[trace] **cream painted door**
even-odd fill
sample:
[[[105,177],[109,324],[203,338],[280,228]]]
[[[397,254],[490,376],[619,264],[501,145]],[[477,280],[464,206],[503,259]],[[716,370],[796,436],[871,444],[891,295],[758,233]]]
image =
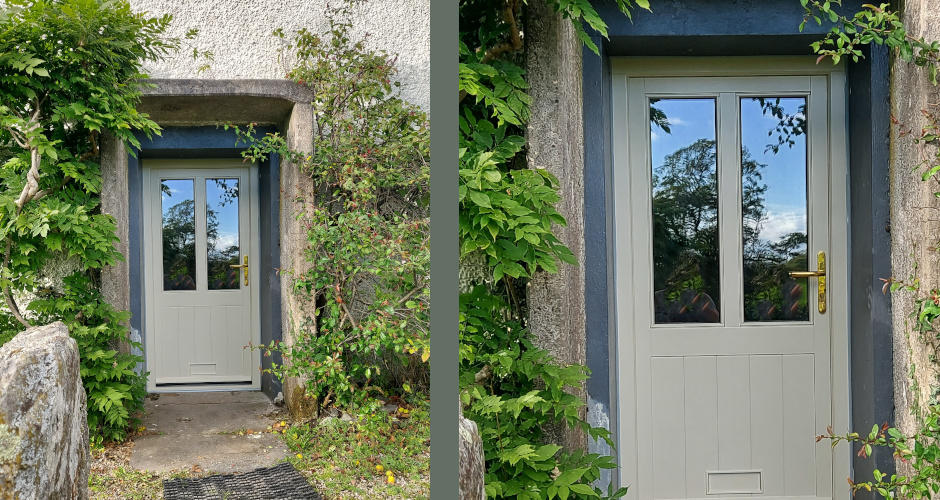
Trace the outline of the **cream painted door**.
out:
[[[744,73],[761,70],[744,63],[711,69],[697,60],[688,65],[652,67],[637,75],[634,63],[614,67],[615,142],[614,179],[620,414],[622,483],[629,485],[632,499],[680,499],[746,495],[770,498],[847,498],[848,457],[813,439],[831,424],[844,431],[847,423],[846,174],[842,72],[823,73],[800,64],[788,73],[744,77]],[[826,277],[790,275],[815,271],[823,254]]]
[[[209,160],[167,161],[145,161],[144,194],[145,247],[146,341],[151,390],[181,384],[258,386],[258,353],[244,347],[258,342],[257,233],[257,166],[246,166],[237,160]]]

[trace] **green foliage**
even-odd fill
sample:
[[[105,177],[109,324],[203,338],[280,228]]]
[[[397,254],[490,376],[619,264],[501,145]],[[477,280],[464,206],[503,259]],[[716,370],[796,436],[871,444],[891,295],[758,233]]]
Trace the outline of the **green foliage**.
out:
[[[113,346],[118,342],[126,342],[131,349],[142,350],[141,344],[127,340],[127,328],[121,324],[130,320],[130,313],[117,311],[104,300],[96,284],[84,273],[78,272],[64,279],[64,294],[51,294],[46,298],[33,301],[30,306],[44,321],[64,320],[72,337],[77,341],[81,358],[81,378],[87,394],[88,408],[88,423],[93,441],[99,445],[102,440],[121,441],[126,437],[126,430],[132,422],[131,414],[142,406],[143,399],[146,395],[146,376],[135,371],[137,364],[144,361],[141,356],[118,352]]]
[[[399,408],[388,414],[378,406],[364,407],[347,422],[337,418],[322,422],[296,423],[283,431],[283,440],[292,452],[287,459],[300,471],[313,471],[323,486],[318,491],[329,498],[428,498],[430,423],[430,401],[413,395],[400,400],[392,399]]]
[[[575,451],[562,451],[561,446],[543,441],[543,426],[558,425],[577,430],[613,446],[605,429],[592,427],[579,418],[580,399],[564,389],[578,386],[588,377],[588,369],[578,365],[562,366],[545,351],[534,347],[525,328],[524,286],[536,271],[558,272],[558,261],[576,265],[574,254],[553,235],[553,226],[563,226],[567,223],[554,207],[559,200],[557,178],[545,169],[526,169],[524,127],[530,116],[529,86],[519,60],[522,47],[522,0],[462,0],[460,4],[459,73],[459,232],[461,257],[481,254],[494,282],[461,296],[460,333],[460,388],[466,416],[478,423],[484,446],[487,497],[499,498],[590,498],[604,495],[590,484],[600,477],[601,469],[616,467],[609,457]],[[606,37],[606,27],[588,0],[546,0],[545,4],[571,21],[581,41],[595,52],[599,50],[586,32],[589,28]],[[649,10],[648,1],[618,0],[617,5],[629,16],[634,5]],[[611,499],[626,495],[626,488],[606,492]]]
[[[477,251],[485,253],[497,281],[505,274],[514,278],[527,278],[538,269],[556,272],[556,257],[570,264],[577,264],[574,255],[552,234],[552,222],[563,226],[567,222],[552,206],[560,199],[557,193],[558,180],[549,171],[525,169],[507,170],[506,163],[522,150],[524,139],[516,135],[506,135],[506,125],[494,126],[491,121],[474,117],[467,109],[464,116],[460,117],[459,226],[462,256]]]
[[[873,43],[889,47],[901,60],[927,68],[930,81],[937,86],[940,67],[940,41],[928,41],[914,37],[908,34],[901,21],[899,13],[890,10],[888,2],[878,5],[864,4],[863,9],[850,17],[839,14],[833,6],[841,6],[841,0],[800,0],[806,12],[800,27],[801,31],[810,19],[821,25],[825,18],[836,24],[824,39],[813,43],[812,47],[819,55],[819,61],[830,56],[835,64],[845,57],[857,62],[863,56],[859,46]]]
[[[893,450],[894,457],[910,467],[911,472],[909,476],[894,474],[889,476],[876,468],[873,473],[874,481],[854,483],[850,478],[849,483],[854,493],[860,490],[874,491],[886,499],[900,498],[909,499],[932,499],[940,490],[940,408],[932,405],[926,417],[913,435],[905,435],[894,427],[874,425],[867,436],[851,433],[841,436],[833,435],[830,427],[828,434],[817,437],[817,441],[826,438],[830,439],[834,448],[841,440],[860,444],[859,457],[870,457],[874,446],[886,447]]]
[[[326,11],[330,30],[324,38],[302,28],[289,37],[280,31],[274,33],[287,43],[286,49],[296,62],[288,77],[313,91],[317,99],[312,103],[316,135],[312,154],[290,149],[284,138],[274,133],[257,141],[251,140],[251,127],[240,132],[249,144],[245,157],[254,160],[276,152],[310,176],[321,191],[316,201],[301,199],[299,217],[307,231],[306,261],[309,269],[289,271],[295,292],[317,302],[309,317],[293,319],[300,329],[292,346],[264,346],[265,350],[280,349],[291,363],[273,367],[276,373],[307,378],[309,394],[347,404],[380,373],[372,353],[398,359],[402,363],[427,363],[430,357],[429,326],[430,287],[429,208],[429,125],[426,113],[398,97],[394,56],[365,48],[364,40],[351,40],[349,15],[359,1],[350,1]]]
[[[127,342],[126,313],[114,311],[96,291],[99,269],[124,258],[115,249],[115,219],[99,211],[98,200],[102,183],[98,154],[99,136],[106,132],[128,145],[139,146],[133,130],[153,134],[159,130],[156,124],[135,110],[141,95],[142,63],[159,59],[179,47],[179,40],[163,36],[172,18],[168,15],[152,18],[132,12],[127,1],[75,0],[5,0],[0,26],[0,143],[4,147],[0,169],[0,234],[3,256],[0,284],[8,311],[18,322],[3,329],[7,336],[34,321],[64,320],[80,347],[82,381],[88,394],[88,420],[94,441],[123,439],[131,411],[138,407],[144,394],[145,378],[133,371],[140,358],[118,353],[113,347],[120,342]],[[64,281],[64,293],[53,292],[40,280],[40,271],[55,259],[72,259],[80,269]],[[21,307],[18,303],[38,291],[39,298]]]
[[[465,416],[478,423],[486,460],[486,495],[493,498],[542,499],[602,497],[603,492],[590,484],[600,477],[600,470],[614,468],[611,457],[585,453],[579,450],[569,453],[556,444],[544,444],[543,427],[559,422],[615,447],[606,429],[592,427],[580,418],[579,410],[584,404],[579,397],[567,392],[564,388],[577,386],[589,376],[588,368],[580,365],[560,366],[547,351],[535,348],[528,339],[528,333],[518,321],[499,320],[499,313],[507,313],[505,304],[481,285],[460,297],[460,399],[466,407]],[[626,487],[615,492],[608,491],[609,498],[619,498],[626,494]]]
[[[917,418],[917,429],[909,436],[886,423],[881,426],[874,425],[867,436],[854,432],[836,436],[831,429],[816,440],[829,439],[834,447],[842,441],[858,444],[860,457],[871,457],[874,447],[884,447],[892,450],[895,458],[909,467],[910,475],[886,474],[875,468],[873,475],[874,480],[856,483],[848,479],[853,492],[863,490],[877,492],[882,498],[929,499],[940,493],[940,408],[936,404],[936,390],[925,415],[921,415],[919,381],[915,378],[916,368],[911,361],[908,371],[914,400],[911,411]],[[813,44],[814,50],[823,58],[830,55],[837,64],[841,57],[851,57],[856,62],[861,55],[859,45],[874,43],[890,47],[901,60],[926,68],[929,81],[937,86],[940,67],[940,42],[914,38],[907,33],[898,13],[890,11],[887,3],[877,6],[865,4],[863,10],[850,18],[835,13],[830,2],[821,3],[815,0],[800,0],[807,12],[804,22],[812,17],[819,24],[822,16],[837,24],[824,40]],[[934,365],[940,352],[940,336],[935,325],[940,315],[940,290],[922,291],[916,263],[910,277],[904,280],[893,277],[884,279],[883,291],[913,293],[913,307],[908,324],[912,327],[914,340],[921,342],[931,351],[930,357]],[[902,137],[909,136],[916,145],[936,144],[940,122],[934,110],[921,110],[927,124],[917,130],[894,119]],[[924,149],[922,163],[911,170],[922,170],[921,181],[940,182],[940,153],[927,154]],[[933,194],[940,199],[940,191]]]

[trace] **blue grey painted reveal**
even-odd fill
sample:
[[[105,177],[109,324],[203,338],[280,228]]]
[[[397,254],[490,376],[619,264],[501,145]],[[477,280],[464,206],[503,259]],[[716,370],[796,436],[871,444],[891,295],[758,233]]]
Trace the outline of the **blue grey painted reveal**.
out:
[[[609,41],[593,35],[601,55],[583,49],[584,182],[586,357],[592,375],[587,383],[589,420],[596,424],[611,422],[611,430],[616,433],[617,415],[613,293],[611,200],[624,194],[611,192],[610,56],[693,56],[812,55],[809,45],[829,29],[810,22],[802,34],[797,30],[804,14],[798,1],[758,0],[719,2],[704,0],[681,0],[670,2],[652,2],[654,12],[636,11],[632,24],[611,1],[597,4],[598,11],[609,27]],[[851,351],[852,419],[855,429],[870,428],[873,423],[893,422],[894,413],[891,318],[890,300],[880,294],[878,278],[890,276],[890,237],[884,229],[888,219],[888,131],[890,115],[888,105],[888,53],[878,49],[849,67],[850,217],[852,296]],[[872,461],[855,458],[855,478],[861,480],[871,477]],[[885,473],[895,470],[889,453],[875,454],[876,466]],[[846,2],[845,12],[857,10],[862,2]]]
[[[143,249],[141,244],[142,224],[142,180],[141,163],[155,158],[240,158],[245,144],[237,145],[235,131],[210,126],[193,127],[165,127],[161,136],[148,137],[138,134],[141,146],[136,156],[128,154],[129,222],[129,249],[131,326],[146,335],[141,324],[144,290],[142,280]],[[281,340],[281,299],[280,278],[275,270],[280,267],[279,210],[280,200],[279,159],[276,154],[259,164],[261,250],[262,288],[260,292],[261,342],[267,344],[274,340]],[[270,374],[264,373],[261,382],[262,391],[273,399],[281,389],[281,381]],[[269,357],[262,357],[262,368],[270,368],[272,361],[279,364],[281,360],[279,353]],[[256,138],[277,131],[272,126],[255,129]]]

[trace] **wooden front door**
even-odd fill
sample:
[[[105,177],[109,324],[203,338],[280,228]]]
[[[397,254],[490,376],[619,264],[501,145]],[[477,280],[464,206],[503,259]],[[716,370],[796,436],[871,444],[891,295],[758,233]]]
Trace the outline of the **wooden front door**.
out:
[[[843,81],[841,72],[801,74],[798,69],[765,69],[773,75],[747,76],[749,65],[721,63],[710,72],[707,62],[692,62],[690,66],[655,66],[644,73],[630,73],[637,65],[624,64],[614,78],[614,180],[619,376],[622,483],[631,485],[630,496],[637,499],[681,499],[747,495],[769,498],[818,498],[847,497],[848,458],[832,453],[828,442],[814,442],[830,423],[844,431],[847,423],[847,333],[846,188]]]
[[[144,200],[146,325],[146,342],[150,389],[183,384],[201,384],[207,388],[221,384],[258,386],[259,353],[244,347],[258,342],[257,234],[257,166],[247,166],[235,160],[145,161]]]

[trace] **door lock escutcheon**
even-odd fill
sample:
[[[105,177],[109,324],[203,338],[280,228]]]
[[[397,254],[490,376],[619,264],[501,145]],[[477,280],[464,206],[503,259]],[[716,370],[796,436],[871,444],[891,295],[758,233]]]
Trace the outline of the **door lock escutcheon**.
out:
[[[818,266],[817,271],[804,271],[788,272],[789,276],[795,278],[807,278],[816,277],[818,289],[818,310],[821,314],[826,312],[826,255],[824,251],[820,251],[817,255],[817,260]]]
[[[246,287],[249,283],[249,258],[246,254],[243,259],[243,264],[239,265],[230,265],[230,268],[236,269],[239,268],[243,269],[244,279],[244,284]]]

